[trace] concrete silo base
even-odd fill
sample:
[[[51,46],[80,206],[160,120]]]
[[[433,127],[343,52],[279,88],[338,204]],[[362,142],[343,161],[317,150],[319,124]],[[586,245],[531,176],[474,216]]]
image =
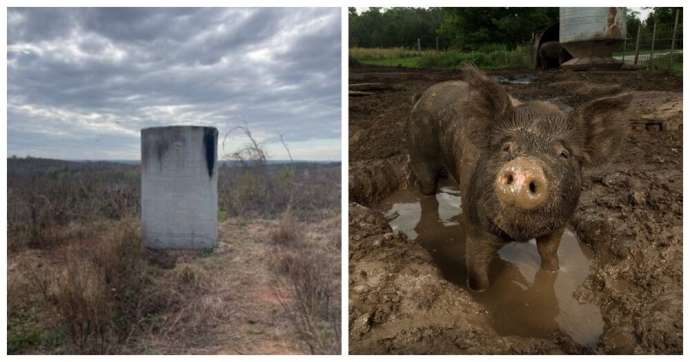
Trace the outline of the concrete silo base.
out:
[[[615,70],[620,69],[624,64],[620,61],[616,60],[612,58],[596,57],[583,57],[581,58],[574,58],[562,64],[561,63],[561,68],[569,70]]]
[[[612,51],[619,42],[615,40],[595,40],[591,41],[586,41],[562,43],[560,44],[574,57],[561,65],[561,68],[571,70],[614,70],[619,69],[624,65],[622,61],[617,60],[612,57]]]

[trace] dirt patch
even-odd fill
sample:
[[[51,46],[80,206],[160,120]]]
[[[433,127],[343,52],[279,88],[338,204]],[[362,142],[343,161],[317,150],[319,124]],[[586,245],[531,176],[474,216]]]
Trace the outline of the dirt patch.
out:
[[[584,189],[578,208],[570,226],[592,258],[589,275],[569,294],[579,304],[596,306],[603,320],[602,331],[593,343],[579,343],[560,328],[545,335],[524,336],[496,326],[496,313],[471,295],[463,285],[449,277],[434,253],[401,232],[392,231],[379,203],[397,190],[410,188],[413,182],[406,164],[404,127],[414,96],[436,82],[460,78],[457,72],[367,67],[352,67],[349,82],[372,82],[386,85],[372,95],[350,97],[350,310],[350,351],[357,353],[682,353],[682,79],[657,73],[622,71],[590,72],[539,72],[529,74],[530,82],[504,84],[509,93],[520,101],[549,100],[566,109],[573,108],[597,97],[632,91],[634,99],[625,113],[630,122],[630,131],[620,155],[605,168],[586,172]],[[522,76],[525,72],[508,71],[491,73],[509,79]]]

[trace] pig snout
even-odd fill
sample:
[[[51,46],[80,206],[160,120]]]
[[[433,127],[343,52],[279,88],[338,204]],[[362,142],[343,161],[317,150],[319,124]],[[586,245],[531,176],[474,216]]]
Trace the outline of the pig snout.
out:
[[[495,191],[500,202],[507,206],[511,206],[527,210],[538,207],[544,203],[547,197],[549,186],[542,167],[539,162],[529,158],[520,157],[512,160],[503,165],[498,172],[495,184]]]

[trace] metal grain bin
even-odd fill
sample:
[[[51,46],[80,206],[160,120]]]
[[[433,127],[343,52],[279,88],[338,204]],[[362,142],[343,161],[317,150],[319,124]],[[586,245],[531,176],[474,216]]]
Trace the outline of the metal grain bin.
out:
[[[580,7],[572,8],[561,7],[560,12],[560,19],[559,40],[561,44],[574,58],[561,65],[565,68],[576,69],[587,69],[594,68],[615,69],[620,67],[623,63],[612,58],[612,53],[616,46],[624,41],[626,34],[625,7],[593,8]]]
[[[212,127],[182,126],[143,128],[141,135],[142,176],[141,181],[141,212],[143,240],[146,247],[156,249],[203,249],[216,247],[217,241],[218,196],[217,191],[217,144],[218,130]]]

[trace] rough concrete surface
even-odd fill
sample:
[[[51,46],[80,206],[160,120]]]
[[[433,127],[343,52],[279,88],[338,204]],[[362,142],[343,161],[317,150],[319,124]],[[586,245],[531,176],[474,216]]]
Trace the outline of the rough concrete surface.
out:
[[[217,129],[209,127],[176,126],[143,129],[141,133],[142,167],[142,229],[144,242],[147,247],[155,249],[202,249],[215,247],[217,243],[218,198],[217,185],[218,178],[217,167]]]

